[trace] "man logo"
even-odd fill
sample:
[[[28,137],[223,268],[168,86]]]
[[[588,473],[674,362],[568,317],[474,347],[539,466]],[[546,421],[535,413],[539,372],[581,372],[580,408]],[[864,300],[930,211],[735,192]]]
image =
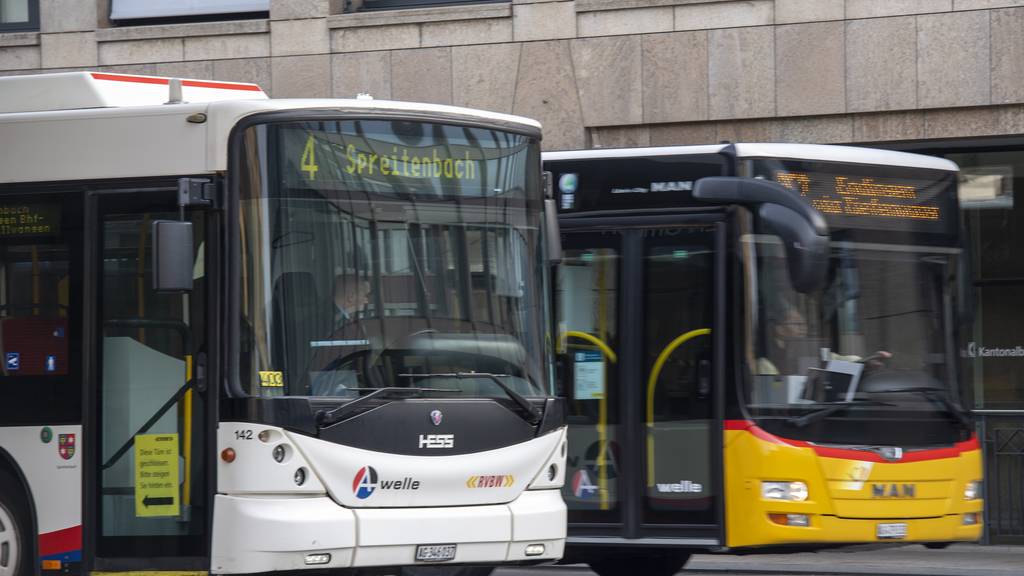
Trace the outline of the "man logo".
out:
[[[913,484],[895,484],[872,484],[872,498],[916,498],[916,486]]]
[[[443,419],[443,413],[439,410],[434,409],[430,414],[430,419],[434,426],[438,426],[442,423]]]
[[[364,466],[358,470],[353,480],[352,489],[356,497],[360,499],[365,499],[371,496],[377,488],[378,476],[376,470],[369,466]]]

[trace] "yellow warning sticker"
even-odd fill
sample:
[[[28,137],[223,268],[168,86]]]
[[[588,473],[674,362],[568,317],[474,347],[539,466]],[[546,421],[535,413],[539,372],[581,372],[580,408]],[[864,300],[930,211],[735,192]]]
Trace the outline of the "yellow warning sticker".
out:
[[[259,371],[259,376],[261,387],[273,387],[278,388],[283,387],[283,375],[281,371]]]
[[[135,452],[135,510],[138,517],[180,516],[179,481],[179,443],[178,434],[151,434],[135,436],[134,448]]]

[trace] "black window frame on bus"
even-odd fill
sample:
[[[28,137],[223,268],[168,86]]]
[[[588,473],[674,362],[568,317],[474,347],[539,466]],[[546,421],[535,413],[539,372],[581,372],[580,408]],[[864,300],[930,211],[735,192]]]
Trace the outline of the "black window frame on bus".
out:
[[[23,0],[27,4],[28,14],[28,19],[20,22],[0,22],[0,33],[15,32],[31,32],[40,30],[39,5],[39,0]]]

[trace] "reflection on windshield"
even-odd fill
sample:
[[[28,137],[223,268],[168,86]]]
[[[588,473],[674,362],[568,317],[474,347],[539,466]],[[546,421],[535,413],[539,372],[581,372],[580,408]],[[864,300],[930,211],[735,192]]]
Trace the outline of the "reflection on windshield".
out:
[[[756,414],[797,417],[839,403],[858,404],[821,414],[842,416],[863,406],[882,413],[886,409],[931,412],[949,407],[931,396],[958,399],[953,352],[952,288],[955,277],[957,248],[833,242],[829,284],[822,292],[799,294],[790,287],[783,248],[776,236],[752,235],[743,237],[745,250],[753,254],[756,265],[756,288],[751,291],[757,303],[751,306],[753,330],[747,357],[753,374],[746,395],[749,409]]]
[[[256,182],[243,187],[241,222],[243,237],[243,337],[252,348],[243,352],[241,376],[253,394],[356,397],[378,388],[423,387],[471,396],[509,397],[503,385],[522,395],[546,395],[541,331],[545,309],[539,288],[544,269],[539,228],[539,190],[530,184],[528,156],[537,153],[526,137],[480,129],[380,121],[348,121],[260,126],[250,130],[250,156],[267,166],[246,171]],[[473,372],[502,375],[502,381],[465,376]],[[397,149],[387,159],[370,151]],[[374,158],[361,168],[351,158]]]

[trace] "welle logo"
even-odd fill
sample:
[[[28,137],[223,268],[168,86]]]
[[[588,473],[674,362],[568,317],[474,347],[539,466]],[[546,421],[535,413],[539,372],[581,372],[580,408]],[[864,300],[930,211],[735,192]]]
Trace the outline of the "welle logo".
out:
[[[411,477],[405,477],[399,480],[379,478],[377,471],[372,466],[364,466],[357,471],[353,479],[352,488],[354,495],[360,499],[366,499],[373,495],[377,490],[389,491],[419,490],[421,481],[415,480]]]

